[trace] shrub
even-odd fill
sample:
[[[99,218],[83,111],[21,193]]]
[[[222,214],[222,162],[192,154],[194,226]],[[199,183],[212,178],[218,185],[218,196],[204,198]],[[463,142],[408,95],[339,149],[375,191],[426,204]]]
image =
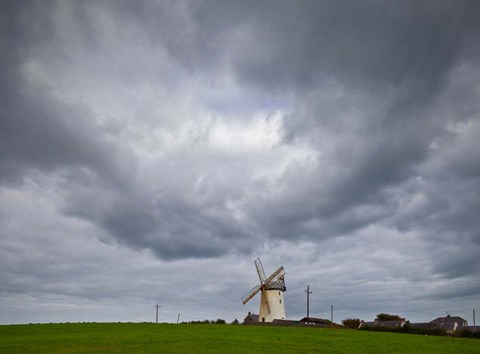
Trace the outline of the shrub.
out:
[[[397,315],[393,315],[385,313],[381,313],[377,315],[377,320],[382,321],[399,321],[404,319]]]
[[[447,331],[443,329],[439,328],[415,328],[408,324],[407,324],[402,327],[387,327],[367,326],[363,326],[359,329],[369,331],[384,332],[403,333],[423,335],[442,336],[447,336]]]
[[[358,328],[360,324],[360,319],[347,318],[349,319],[343,319],[342,324],[347,328],[358,329]]]
[[[454,336],[460,337],[471,338],[476,338],[480,339],[480,333],[479,331],[473,332],[467,329],[459,329],[461,330],[457,330],[454,334]]]

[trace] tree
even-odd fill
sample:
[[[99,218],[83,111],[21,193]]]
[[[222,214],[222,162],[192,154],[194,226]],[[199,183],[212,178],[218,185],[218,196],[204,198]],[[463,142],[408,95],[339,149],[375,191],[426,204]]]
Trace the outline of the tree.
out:
[[[378,313],[376,320],[381,321],[399,321],[404,320],[404,319],[397,315],[393,315],[384,313],[380,313],[379,315]]]
[[[358,319],[348,318],[350,319],[345,319],[342,321],[343,325],[347,328],[357,329],[359,327],[360,323],[360,319],[356,318]]]
[[[235,318],[232,322],[231,324],[236,325],[240,324],[239,323],[238,319]]]
[[[222,319],[218,319],[213,323],[216,324],[225,324],[226,322],[226,321]]]

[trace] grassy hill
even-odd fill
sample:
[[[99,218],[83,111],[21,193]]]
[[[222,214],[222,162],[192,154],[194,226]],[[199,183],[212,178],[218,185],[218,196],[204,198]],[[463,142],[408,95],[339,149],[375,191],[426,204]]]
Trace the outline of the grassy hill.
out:
[[[120,323],[80,323],[78,324],[40,324],[0,326],[0,353],[176,353],[180,352],[197,353],[258,353],[262,352],[285,353],[320,353],[450,353],[454,352],[469,353],[480,353],[480,341],[472,339],[371,332],[340,329],[330,329],[231,325],[180,324]]]

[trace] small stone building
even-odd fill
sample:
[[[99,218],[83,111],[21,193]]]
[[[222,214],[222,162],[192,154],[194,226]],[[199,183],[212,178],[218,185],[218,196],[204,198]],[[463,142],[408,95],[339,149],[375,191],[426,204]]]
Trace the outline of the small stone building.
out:
[[[248,312],[247,316],[244,318],[243,323],[246,324],[252,323],[259,322],[259,316],[258,314],[254,314],[250,312]]]

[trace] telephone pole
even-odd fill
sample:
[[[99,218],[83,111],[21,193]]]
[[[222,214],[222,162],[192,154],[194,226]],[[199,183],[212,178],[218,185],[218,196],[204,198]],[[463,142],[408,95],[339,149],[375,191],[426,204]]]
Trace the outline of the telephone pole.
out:
[[[309,286],[308,284],[306,291],[305,289],[305,293],[307,294],[307,321],[309,321],[309,295],[312,294],[312,291],[309,290]]]
[[[158,313],[159,309],[161,306],[160,307],[158,303],[154,306],[156,309],[156,322],[158,325]]]
[[[476,331],[476,327],[475,316],[475,309],[473,309],[473,321],[474,331]]]
[[[331,323],[333,323],[333,305],[331,305]]]

